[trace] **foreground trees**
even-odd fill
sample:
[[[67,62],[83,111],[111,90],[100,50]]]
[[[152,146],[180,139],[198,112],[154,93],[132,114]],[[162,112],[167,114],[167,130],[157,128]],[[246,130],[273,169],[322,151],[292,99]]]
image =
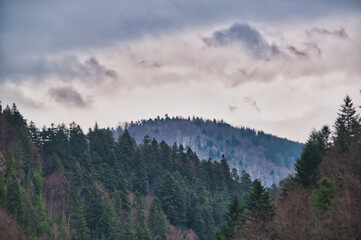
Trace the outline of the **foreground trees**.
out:
[[[72,123],[68,129],[64,124],[38,130],[33,122],[28,126],[14,104],[12,110],[8,107],[0,112],[0,207],[14,222],[14,235],[26,239],[167,239],[172,234],[196,236],[201,240],[213,238],[216,227],[220,226],[227,203],[235,193],[241,196],[250,185],[249,175],[243,172],[244,182],[236,172],[231,173],[225,157],[219,162],[210,160],[202,162],[192,150],[175,144],[171,147],[163,141],[159,143],[155,140],[145,136],[141,144],[137,145],[126,129],[116,142],[110,129],[102,129],[96,124],[86,135],[78,124]]]
[[[361,198],[361,140],[360,119],[350,98],[346,96],[342,105],[335,124],[335,129],[333,134],[327,126],[318,131],[312,131],[306,143],[302,153],[295,166],[296,173],[281,182],[281,193],[272,203],[258,180],[254,181],[250,191],[242,203],[232,201],[229,205],[225,214],[226,221],[220,230],[215,236],[216,239],[320,239],[361,239],[361,222],[360,218],[361,212],[360,202]]]

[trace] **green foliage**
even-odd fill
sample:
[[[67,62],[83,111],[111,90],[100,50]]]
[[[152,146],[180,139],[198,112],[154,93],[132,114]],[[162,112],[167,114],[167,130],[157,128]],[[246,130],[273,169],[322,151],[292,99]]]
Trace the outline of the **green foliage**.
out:
[[[151,240],[150,232],[147,225],[145,220],[144,207],[143,201],[141,195],[138,193],[136,193],[135,207],[136,209],[136,234],[137,240]]]
[[[323,177],[320,182],[320,186],[314,190],[313,209],[317,214],[322,215],[329,209],[336,194],[336,191],[331,180],[330,181],[327,177]]]
[[[242,218],[242,214],[244,209],[239,200],[238,196],[236,194],[228,205],[225,214],[225,221],[222,226],[220,230],[215,233],[215,239],[218,240],[224,240],[222,239],[228,240],[232,239],[237,231],[243,219]]]
[[[359,127],[358,120],[359,122],[359,116],[356,112],[355,108],[353,105],[351,98],[347,95],[344,100],[344,102],[341,106],[341,109],[339,110],[338,117],[334,125],[335,129],[335,135],[334,140],[335,142],[340,148],[344,152],[348,150],[348,146],[352,138],[357,131]]]
[[[152,235],[152,239],[157,240],[166,240],[167,238],[167,232],[166,219],[163,213],[160,202],[158,198],[155,198],[152,203],[150,207],[149,218],[149,222],[148,226],[151,231]]]
[[[9,132],[0,131],[0,150],[6,153],[6,170],[0,172],[0,203],[17,219],[25,238],[40,239],[63,239],[71,237],[73,239],[167,239],[166,218],[172,224],[181,229],[193,229],[201,240],[211,239],[223,220],[223,212],[231,196],[235,193],[242,195],[250,185],[249,175],[244,173],[246,181],[242,181],[235,170],[231,174],[225,155],[218,161],[200,161],[196,153],[188,147],[174,145],[170,147],[165,141],[159,142],[146,136],[139,146],[126,129],[115,143],[110,129],[101,129],[96,125],[86,136],[78,124],[71,123],[69,129],[63,124],[38,130],[33,122],[28,126],[16,108],[6,108],[1,114],[0,121],[4,128],[10,128]],[[155,195],[155,199],[151,206],[148,223],[146,222],[145,211],[142,198],[150,193]],[[130,201],[131,192],[138,192],[135,202]]]
[[[330,132],[328,127],[324,126],[321,131],[313,131],[310,136],[306,143],[302,153],[300,159],[298,159],[295,165],[296,174],[296,178],[302,185],[307,186],[312,185],[310,184],[315,184],[316,176],[316,171],[319,164],[322,158],[325,154],[328,148],[328,144],[329,136]]]
[[[24,211],[22,203],[22,194],[20,185],[18,180],[16,176],[15,177],[14,175],[9,177],[7,186],[6,197],[6,208],[9,213],[15,217],[18,222],[22,222],[23,218]]]
[[[245,200],[245,208],[246,208],[248,212],[247,213],[248,217],[255,221],[267,221],[271,219],[274,214],[273,209],[269,195],[269,194],[266,189],[262,186],[261,182],[257,179],[253,182],[253,186],[251,190]]]

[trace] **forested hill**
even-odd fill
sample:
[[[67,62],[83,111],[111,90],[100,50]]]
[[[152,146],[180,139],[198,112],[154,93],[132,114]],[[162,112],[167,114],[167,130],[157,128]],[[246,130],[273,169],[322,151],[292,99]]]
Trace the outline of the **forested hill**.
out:
[[[146,136],[138,146],[127,130],[115,141],[110,129],[100,129],[97,125],[86,134],[77,124],[73,123],[68,127],[63,124],[38,129],[32,122],[28,124],[15,105],[11,108],[7,107],[3,110],[0,103],[0,239],[14,240],[23,239],[36,239],[113,240],[117,239],[138,240],[156,240],[175,239],[204,240],[213,238],[216,228],[220,226],[224,218],[223,214],[226,206],[234,194],[243,198],[252,185],[250,177],[246,172],[242,172],[240,177],[235,169],[231,171],[224,157],[215,161],[201,161],[195,152],[177,145],[169,146],[166,142],[153,140]]]
[[[201,159],[220,159],[223,153],[225,155],[231,167],[237,168],[239,171],[244,170],[250,174],[253,179],[260,178],[264,184],[269,186],[273,183],[278,184],[280,180],[286,177],[293,172],[294,164],[303,148],[303,144],[274,136],[263,132],[243,127],[239,128],[234,127],[222,121],[210,120],[204,120],[200,118],[185,119],[181,118],[169,118],[166,114],[165,118],[159,118],[132,122],[116,129],[114,133],[115,140],[120,136],[126,128],[139,144],[145,135],[167,142],[170,145],[174,143],[181,145],[185,148],[189,147],[196,152]]]

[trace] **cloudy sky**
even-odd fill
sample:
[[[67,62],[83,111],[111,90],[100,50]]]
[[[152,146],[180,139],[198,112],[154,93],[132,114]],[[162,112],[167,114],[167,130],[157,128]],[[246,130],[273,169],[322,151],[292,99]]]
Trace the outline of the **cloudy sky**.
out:
[[[93,126],[96,120],[101,127],[114,127],[123,122],[161,116],[196,116],[212,119],[221,119],[235,126],[246,126],[294,140],[305,141],[312,128],[319,128],[324,124],[333,124],[338,107],[347,93],[357,105],[361,103],[361,0],[306,0],[302,1],[280,0],[181,0],[109,0],[18,1],[2,0],[0,4],[0,99],[3,105],[16,103],[26,119],[32,120],[39,126],[77,121],[85,130]]]

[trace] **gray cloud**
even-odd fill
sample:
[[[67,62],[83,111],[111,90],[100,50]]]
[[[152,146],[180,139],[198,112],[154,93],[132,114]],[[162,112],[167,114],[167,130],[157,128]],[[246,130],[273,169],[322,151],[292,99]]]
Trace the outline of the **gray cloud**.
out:
[[[229,106],[229,110],[232,112],[236,110],[238,108],[235,106]]]
[[[250,0],[230,0],[220,1],[216,0],[202,1],[186,0],[182,1],[174,0],[161,1],[157,0],[129,0],[100,2],[96,0],[80,0],[44,1],[40,0],[24,1],[2,0],[0,4],[0,72],[5,71],[8,67],[16,65],[23,59],[27,57],[53,55],[61,52],[107,46],[119,41],[128,41],[148,35],[157,35],[186,28],[190,26],[207,26],[229,21],[259,21],[267,22],[278,21],[292,17],[292,19],[309,19],[343,13],[359,12],[361,8],[360,1],[326,0],[306,0],[297,2],[290,0],[283,1],[275,0],[262,0],[258,1]]]
[[[221,30],[215,31],[210,38],[204,38],[205,43],[210,46],[225,46],[241,44],[251,53],[256,57],[261,58],[266,58],[271,55],[279,51],[277,46],[271,47],[260,33],[254,28],[246,24],[235,23],[229,28]]]
[[[287,49],[290,52],[294,55],[298,57],[307,58],[310,56],[307,53],[307,52],[299,50],[296,47],[292,46],[288,46]]]
[[[54,99],[57,102],[63,104],[67,106],[74,106],[83,108],[84,107],[89,107],[93,101],[91,97],[86,95],[85,99],[81,94],[71,87],[60,87],[58,88],[53,88],[49,89],[49,93],[50,97]]]
[[[244,101],[251,106],[259,113],[261,112],[261,110],[258,106],[256,101],[254,100],[252,96],[246,96],[248,97],[244,97]]]
[[[75,79],[85,82],[94,84],[95,83],[99,83],[105,80],[118,81],[118,74],[115,70],[107,68],[106,66],[100,64],[97,59],[93,57],[81,62],[75,55],[66,55],[68,56],[57,58],[48,58],[44,57],[34,58],[28,58],[11,67],[6,69],[7,71],[2,72],[0,81],[5,81],[10,78],[13,81],[20,81],[28,79],[30,77],[39,80],[43,80],[51,77],[55,77],[65,82],[71,81]]]
[[[0,100],[7,100],[8,104],[15,103],[34,109],[44,108],[44,103],[42,102],[37,101],[30,97],[26,95],[25,95],[23,91],[17,88],[8,87],[3,85],[1,86],[0,84],[0,95],[2,99]]]
[[[350,38],[349,37],[345,29],[345,28],[342,27],[338,30],[330,31],[326,29],[314,28],[309,32],[307,33],[310,34],[315,33],[323,35],[328,35],[343,38],[348,39],[346,38]]]

